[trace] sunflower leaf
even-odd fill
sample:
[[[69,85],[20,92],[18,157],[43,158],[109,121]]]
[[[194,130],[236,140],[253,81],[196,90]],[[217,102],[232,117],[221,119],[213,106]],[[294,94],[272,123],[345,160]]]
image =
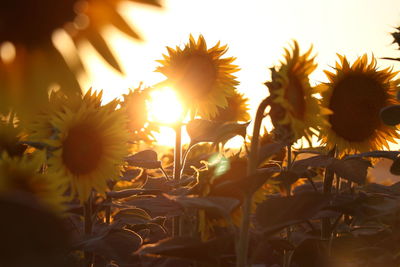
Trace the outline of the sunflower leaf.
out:
[[[191,140],[191,146],[201,142],[225,143],[230,139],[237,135],[244,137],[246,136],[246,129],[250,122],[242,124],[234,122],[218,122],[201,119],[197,119],[190,121],[187,125],[187,131],[189,136]]]
[[[153,255],[169,257],[188,259],[203,262],[213,263],[217,265],[219,258],[223,255],[234,255],[234,243],[233,236],[224,236],[206,242],[202,242],[199,240],[192,237],[176,237],[162,240],[155,244],[150,244],[144,246],[136,253],[140,255]]]
[[[226,218],[230,218],[230,213],[239,205],[240,201],[234,198],[226,197],[211,196],[203,197],[179,196],[169,196],[165,195],[170,199],[177,202],[185,208],[190,209],[203,209],[210,213],[218,216],[222,216]]]
[[[83,242],[82,246],[84,251],[92,252],[105,258],[110,260],[114,260],[120,262],[130,262],[133,258],[132,253],[138,250],[142,244],[143,241],[141,237],[133,231],[125,229],[112,229],[105,234],[91,238]]]
[[[298,173],[306,173],[309,167],[318,168],[326,168],[335,172],[340,177],[351,181],[360,184],[364,184],[366,180],[368,167],[371,167],[371,163],[367,160],[360,158],[352,158],[338,159],[325,155],[316,156],[301,160],[295,161],[292,166],[291,171]]]
[[[152,219],[148,213],[144,210],[139,208],[130,208],[126,209],[121,209],[118,213],[114,215],[114,221],[117,221],[128,225],[143,224],[147,223],[152,220]]]
[[[161,168],[161,162],[157,160],[158,156],[157,154],[158,153],[153,150],[145,150],[137,153],[126,158],[126,160],[130,165],[147,169],[156,169]]]
[[[312,218],[317,215],[316,214],[329,206],[330,197],[321,193],[313,192],[307,192],[302,194],[286,197],[272,197],[261,203],[257,206],[256,215],[256,221],[263,229],[264,233],[270,234],[291,225],[297,224]]]

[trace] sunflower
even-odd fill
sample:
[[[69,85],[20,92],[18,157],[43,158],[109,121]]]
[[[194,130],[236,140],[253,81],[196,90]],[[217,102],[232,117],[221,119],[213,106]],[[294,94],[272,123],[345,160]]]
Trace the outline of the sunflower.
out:
[[[240,93],[235,90],[234,94],[227,99],[228,102],[227,107],[224,108],[218,107],[218,111],[215,117],[210,118],[215,121],[221,121],[225,122],[232,121],[239,121],[243,122],[251,120],[250,119],[250,115],[248,111],[249,111],[248,102],[249,99],[244,96],[244,95]]]
[[[223,108],[227,107],[228,103],[228,98],[234,95],[235,88],[239,83],[233,73],[239,70],[238,66],[231,64],[236,59],[233,57],[221,58],[227,51],[227,46],[220,46],[219,42],[213,47],[208,49],[204,38],[201,34],[196,42],[191,34],[190,39],[183,49],[177,46],[175,50],[171,48],[167,47],[168,55],[163,55],[165,60],[157,60],[162,66],[157,67],[156,71],[160,72],[166,76],[167,80],[161,83],[161,85],[168,85],[177,90],[178,94],[187,107],[193,114],[197,114],[206,119],[214,118],[218,113],[218,107]]]
[[[121,103],[122,110],[127,114],[129,122],[128,123],[128,128],[131,133],[131,138],[133,142],[137,142],[142,141],[149,143],[153,142],[155,139],[152,132],[158,131],[158,127],[154,124],[148,121],[148,114],[149,110],[148,103],[150,99],[150,94],[149,96],[150,88],[142,89],[140,87],[133,90],[129,90],[129,93],[123,95],[124,99]]]
[[[49,208],[55,211],[62,211],[64,199],[62,189],[51,176],[41,173],[42,165],[45,159],[45,154],[42,152],[37,152],[29,155],[25,154],[20,157],[13,157],[4,152],[0,157],[0,195],[6,194],[11,195],[15,193],[22,193],[31,195],[40,203]]]
[[[369,63],[367,55],[358,58],[351,66],[346,57],[338,55],[340,62],[336,63],[335,73],[324,71],[330,81],[321,85],[322,91],[322,105],[326,108],[328,108],[334,113],[326,117],[331,126],[322,128],[320,134],[322,141],[326,144],[328,148],[333,148],[336,144],[340,153],[351,152],[377,150],[382,149],[382,147],[389,148],[388,141],[395,142],[394,139],[399,137],[395,127],[388,126],[384,125],[380,118],[380,110],[385,107],[397,103],[395,97],[395,93],[399,86],[400,80],[394,80],[397,72],[393,72],[390,68],[378,70],[376,64],[376,60],[373,56]]]
[[[52,125],[56,130],[56,134],[46,141],[51,146],[57,148],[56,150],[51,152],[51,156],[48,161],[49,168],[49,172],[60,180],[60,182],[71,186],[72,191],[72,195],[77,194],[81,202],[86,201],[93,189],[102,194],[107,188],[107,181],[117,178],[120,174],[123,159],[127,153],[127,149],[128,133],[126,128],[127,120],[124,113],[120,110],[114,110],[118,102],[114,101],[105,106],[97,107],[91,106],[84,102],[76,111],[66,107],[63,112],[59,112],[53,115],[50,121]]]
[[[89,89],[83,97],[80,93],[67,95],[61,91],[54,91],[50,93],[48,102],[33,115],[31,115],[23,120],[22,123],[28,134],[28,140],[35,142],[42,142],[46,139],[50,138],[58,132],[51,123],[51,117],[58,113],[63,113],[67,109],[76,112],[82,104],[95,108],[99,108],[101,105],[102,91],[98,92]]]
[[[201,169],[197,169],[197,173],[199,182],[196,189],[200,196],[212,196],[234,198],[242,201],[245,196],[245,191],[237,185],[246,183],[247,173],[247,159],[235,156],[230,158],[223,158],[214,162],[206,163],[206,168]],[[228,226],[228,222],[221,217],[217,217],[204,211],[199,211],[199,229],[203,240],[207,240],[215,234],[215,228],[220,227],[224,228]],[[264,188],[262,187],[254,193],[251,207],[251,211],[254,212],[258,203],[262,202],[265,199]],[[240,205],[232,211],[231,216],[232,222],[237,226],[241,224],[242,212]],[[236,186],[220,186],[230,181],[234,182]]]
[[[0,46],[1,50],[0,61],[0,100],[2,105],[0,112],[7,112],[7,107],[12,106],[17,107],[29,114],[32,109],[40,107],[42,102],[46,99],[48,89],[56,84],[64,91],[73,92],[80,92],[80,87],[76,77],[85,71],[76,48],[83,41],[88,41],[108,64],[118,71],[122,71],[113,53],[101,33],[104,27],[113,26],[123,33],[133,38],[140,38],[137,34],[117,10],[123,0],[64,0],[60,1],[46,0],[39,1],[31,0],[20,1],[10,0],[4,0],[0,13]],[[72,40],[73,46],[67,48],[65,43],[57,42],[54,34],[56,31]],[[159,0],[128,0],[155,6],[160,6]]]
[[[312,95],[318,93],[316,88],[311,87],[308,76],[315,70],[317,66],[314,62],[314,57],[310,57],[312,52],[312,46],[305,54],[300,55],[298,43],[294,41],[292,53],[286,49],[285,62],[281,62],[281,65],[278,70],[272,69],[272,81],[264,83],[268,86],[270,93],[270,97],[272,101],[270,115],[274,126],[280,131],[287,131],[288,138],[289,142],[293,142],[304,136],[308,141],[314,133],[313,130],[317,130],[321,126],[325,124],[322,114],[327,113],[327,110],[321,108],[318,100]]]

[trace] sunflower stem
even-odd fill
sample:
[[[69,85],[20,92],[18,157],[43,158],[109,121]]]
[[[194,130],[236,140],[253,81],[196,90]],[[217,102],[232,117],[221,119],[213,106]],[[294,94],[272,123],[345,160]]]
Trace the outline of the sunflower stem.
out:
[[[179,121],[174,128],[175,132],[175,138],[174,159],[174,163],[173,180],[177,182],[178,181],[180,180],[181,176],[181,162],[182,148],[181,144],[182,130],[182,125]],[[172,232],[173,236],[178,236],[180,232],[180,220],[179,216],[175,216],[173,219],[172,226]]]
[[[284,256],[283,263],[283,267],[289,267],[291,263],[292,252],[288,250],[284,250]],[[286,170],[290,170],[292,163],[292,149],[291,145],[287,145],[287,163]],[[291,228],[290,226],[286,228],[286,232],[287,236],[286,237],[287,241],[290,242],[291,236]],[[288,184],[286,190],[287,197],[291,196],[291,184]]]
[[[105,212],[105,218],[106,224],[110,224],[111,214],[111,209],[112,199],[111,197],[107,195],[106,200],[106,202],[105,200],[107,207],[106,205]]]
[[[325,171],[323,186],[323,192],[324,194],[329,196],[331,194],[333,182],[334,180],[334,174],[333,170],[327,169]],[[331,226],[330,219],[328,218],[324,218],[322,219],[321,232],[321,239],[323,240],[327,240],[330,238],[331,234]],[[328,152],[328,156],[333,157],[335,157],[336,151],[336,145],[333,149]]]
[[[85,236],[87,237],[91,235],[92,233],[92,193],[90,193],[89,196],[88,200],[84,203],[84,226]],[[84,255],[85,260],[85,264],[87,267],[91,267],[93,262],[93,253],[87,252],[85,250]]]
[[[243,213],[239,235],[236,246],[236,252],[237,260],[236,267],[246,267],[247,265],[248,249],[249,237],[250,217],[252,197],[254,192],[248,191],[245,195],[242,208]],[[264,117],[264,112],[266,108],[269,104],[269,98],[265,98],[260,104],[257,110],[254,125],[253,132],[248,159],[247,177],[253,175],[256,171],[258,163],[259,143],[260,130],[262,121]]]

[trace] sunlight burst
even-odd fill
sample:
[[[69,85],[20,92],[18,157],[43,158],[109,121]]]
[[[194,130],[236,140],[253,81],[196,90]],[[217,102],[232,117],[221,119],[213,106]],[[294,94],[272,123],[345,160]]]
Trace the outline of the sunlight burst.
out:
[[[149,120],[157,122],[164,124],[172,124],[177,122],[183,119],[183,107],[176,94],[171,88],[166,87],[160,90],[153,91],[151,94],[151,100],[149,104]]]

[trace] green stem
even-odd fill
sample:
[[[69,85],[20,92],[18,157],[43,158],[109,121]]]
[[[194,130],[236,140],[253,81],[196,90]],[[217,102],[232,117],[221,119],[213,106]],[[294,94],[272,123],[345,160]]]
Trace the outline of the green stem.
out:
[[[111,210],[112,198],[109,196],[107,196],[105,201],[107,205],[105,209],[105,218],[106,224],[110,224],[111,214]]]
[[[180,180],[181,176],[181,160],[182,148],[181,148],[182,128],[180,123],[178,123],[175,128],[175,140],[174,159],[174,172],[173,176],[174,180]]]
[[[181,177],[181,160],[182,148],[181,144],[182,132],[182,124],[178,122],[175,128],[175,139],[174,160],[173,181],[179,181]],[[173,218],[172,227],[173,236],[178,236],[180,232],[180,219],[178,215]]]
[[[243,212],[241,226],[236,246],[237,267],[246,267],[247,265],[248,246],[249,240],[250,215],[251,209],[251,205],[253,192],[246,192],[243,203],[242,208]],[[257,111],[254,123],[253,133],[248,159],[247,177],[253,175],[256,171],[258,162],[259,144],[259,140],[261,124],[264,117],[264,112],[266,108],[269,104],[269,98],[265,98],[260,104]]]
[[[291,263],[291,257],[293,253],[290,251],[285,249],[284,254],[283,267],[289,267]],[[287,145],[287,163],[286,170],[290,170],[292,163],[292,149],[291,145]],[[291,228],[290,226],[286,228],[286,232],[287,236],[286,238],[288,242],[290,242],[291,236]],[[291,184],[287,184],[286,187],[287,185],[286,191],[287,189],[287,197],[291,196]]]
[[[92,234],[92,194],[90,194],[88,199],[84,204],[84,226],[85,236],[88,237]],[[87,252],[84,253],[85,262],[85,266],[90,267],[92,266],[93,260],[93,253]]]
[[[325,172],[323,186],[323,193],[329,196],[331,194],[334,177],[334,173],[331,169],[326,169]],[[321,239],[323,240],[327,240],[330,238],[331,232],[331,226],[330,219],[328,218],[323,218],[322,220],[321,235]],[[336,145],[330,152],[329,150],[328,156],[335,157],[336,151]]]

